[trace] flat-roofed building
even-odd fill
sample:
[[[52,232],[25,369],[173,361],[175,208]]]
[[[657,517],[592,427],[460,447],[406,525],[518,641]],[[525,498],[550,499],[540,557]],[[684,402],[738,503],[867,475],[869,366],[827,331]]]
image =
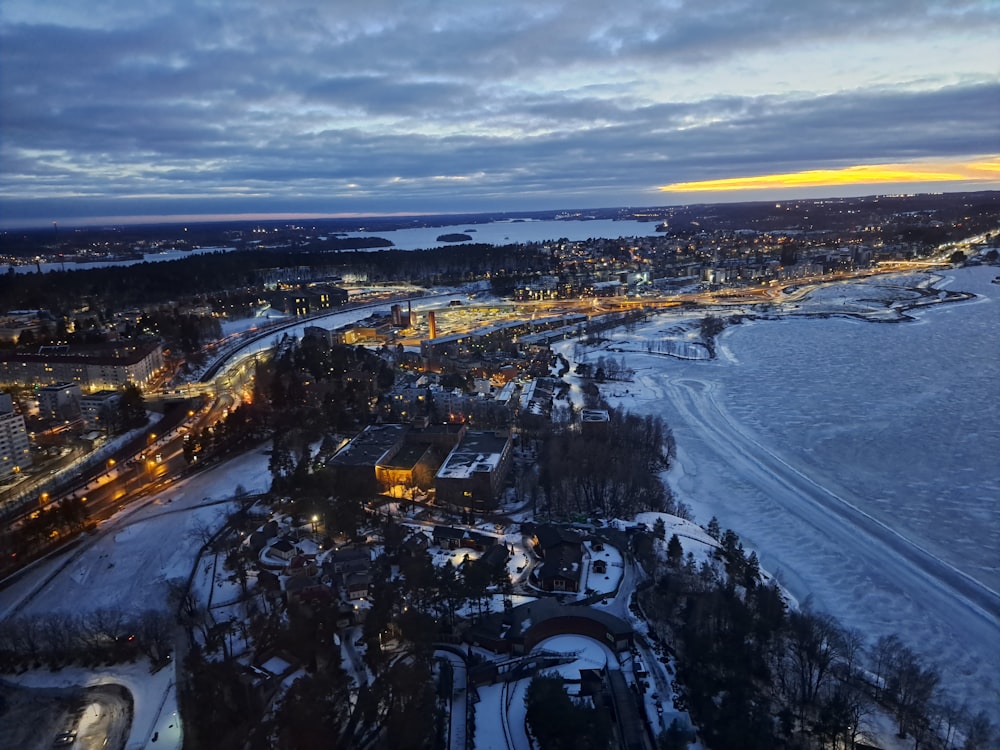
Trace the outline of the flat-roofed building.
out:
[[[380,488],[375,468],[381,464],[389,464],[402,447],[407,430],[406,425],[396,424],[368,426],[332,457],[328,463],[339,489],[351,495],[377,494]]]
[[[456,506],[489,509],[495,506],[511,463],[512,451],[512,442],[509,434],[479,431],[468,431],[459,445],[451,451],[436,475],[435,484],[437,501]]]
[[[104,389],[81,397],[80,408],[86,429],[98,430],[108,433],[114,432],[119,423],[119,409],[122,399],[122,395],[118,390]]]
[[[80,402],[82,397],[82,392],[79,383],[64,382],[41,387],[37,392],[39,407],[39,413],[42,418],[54,420],[72,420],[81,416]]]
[[[427,490],[432,486],[434,474],[434,452],[431,445],[407,441],[404,445],[389,458],[376,464],[375,475],[380,486],[390,489],[400,486],[405,487],[417,486]]]
[[[0,382],[29,386],[41,386],[56,383],[76,383],[84,389],[96,389],[119,388],[129,383],[141,386],[147,383],[163,366],[162,344],[157,341],[126,346],[87,348],[60,346],[42,347],[34,353],[12,351],[0,352]]]

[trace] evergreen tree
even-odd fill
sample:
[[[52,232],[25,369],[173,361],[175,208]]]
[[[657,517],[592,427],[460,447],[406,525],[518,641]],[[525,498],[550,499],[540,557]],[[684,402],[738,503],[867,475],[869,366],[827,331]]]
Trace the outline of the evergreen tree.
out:
[[[667,545],[667,561],[670,566],[675,568],[679,568],[683,560],[683,547],[677,534],[673,534],[670,539]]]

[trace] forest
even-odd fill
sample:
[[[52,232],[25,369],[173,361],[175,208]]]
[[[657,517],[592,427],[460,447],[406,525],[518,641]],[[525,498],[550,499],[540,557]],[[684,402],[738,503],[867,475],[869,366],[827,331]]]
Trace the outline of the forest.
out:
[[[860,631],[843,627],[828,614],[814,610],[809,601],[799,608],[788,607],[776,582],[761,573],[755,552],[748,555],[736,532],[722,531],[714,518],[705,529],[719,542],[711,558],[698,565],[675,535],[667,541],[661,526],[637,542],[637,554],[652,577],[638,595],[638,601],[653,630],[653,637],[675,656],[681,695],[707,746],[717,750],[775,750],[831,750],[854,747],[879,711],[891,717],[900,738],[909,738],[916,750],[988,750],[994,730],[985,714],[972,715],[940,689],[938,671],[893,634],[870,643]],[[667,550],[665,556],[655,553],[657,545]]]
[[[551,261],[547,254],[530,246],[466,244],[419,251],[385,250],[378,252],[358,252],[326,249],[325,243],[312,243],[297,249],[250,249],[201,253],[177,260],[43,273],[8,273],[0,275],[0,296],[7,309],[48,309],[57,317],[68,316],[82,307],[90,307],[109,319],[114,312],[182,301],[205,300],[225,292],[263,292],[275,269],[294,269],[298,279],[319,281],[349,273],[372,282],[405,282],[420,285],[453,284],[495,276],[502,280],[546,271]]]

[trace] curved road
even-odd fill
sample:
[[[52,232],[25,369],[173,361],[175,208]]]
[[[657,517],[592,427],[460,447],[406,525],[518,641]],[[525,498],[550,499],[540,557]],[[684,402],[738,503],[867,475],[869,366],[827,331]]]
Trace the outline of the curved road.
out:
[[[106,685],[87,689],[84,701],[83,711],[79,718],[75,748],[82,750],[123,750],[128,739],[131,727],[133,714],[133,702],[131,694],[121,685]]]

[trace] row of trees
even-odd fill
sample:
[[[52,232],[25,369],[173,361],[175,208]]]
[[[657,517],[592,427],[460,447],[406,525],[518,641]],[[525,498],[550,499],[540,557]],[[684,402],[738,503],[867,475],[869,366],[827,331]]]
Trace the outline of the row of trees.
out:
[[[57,668],[73,663],[92,666],[102,663],[117,663],[132,661],[145,654],[153,663],[162,662],[172,652],[173,620],[166,612],[147,610],[136,614],[110,608],[101,608],[88,613],[54,612],[40,615],[16,617],[0,621],[0,671],[9,672],[46,666]]]
[[[183,455],[188,463],[193,463],[196,459],[202,462],[237,450],[249,443],[263,440],[268,430],[266,410],[257,402],[243,402],[213,424],[197,432],[188,433],[183,442]]]
[[[593,364],[586,362],[580,362],[575,369],[575,374],[588,378],[592,378],[598,382],[611,381],[631,381],[635,374],[633,370],[625,365],[624,358],[617,358],[600,356]]]
[[[860,632],[842,627],[833,618],[810,607],[787,609],[776,584],[763,582],[754,553],[747,554],[736,534],[728,530],[719,535],[716,523],[714,530],[720,543],[712,558],[698,566],[691,555],[684,557],[679,538],[669,540],[666,565],[648,556],[649,569],[656,571],[654,584],[642,592],[640,599],[651,622],[677,653],[680,679],[687,691],[687,703],[709,746],[721,750],[728,748],[853,748],[868,720],[879,710],[893,714],[900,737],[913,737],[915,748],[946,748],[987,749],[992,731],[985,715],[973,717],[938,691],[939,673],[892,635],[869,646]]]
[[[199,350],[203,344],[220,340],[222,336],[221,319],[208,315],[201,315],[184,311],[180,306],[160,308],[146,313],[135,324],[127,323],[124,334],[129,337],[139,335],[152,334],[164,339],[170,347],[176,347],[189,355]]]
[[[82,499],[72,496],[26,517],[16,525],[7,525],[0,533],[0,547],[11,561],[34,551],[45,544],[50,540],[82,531],[88,525],[88,514],[86,504]]]
[[[331,238],[290,249],[253,249],[195,254],[179,260],[108,267],[34,273],[0,275],[0,296],[11,309],[52,309],[59,318],[87,305],[107,315],[115,311],[177,301],[178,289],[187,295],[186,301],[203,301],[233,289],[252,294],[261,293],[276,269],[297,268],[304,280],[351,274],[374,281],[405,281],[420,284],[453,284],[493,276],[497,283],[550,266],[552,260],[537,247],[512,245],[499,248],[478,243],[416,251],[386,250],[362,253],[344,251],[343,244],[357,245],[360,241]],[[371,245],[384,245],[386,241],[372,238]]]

